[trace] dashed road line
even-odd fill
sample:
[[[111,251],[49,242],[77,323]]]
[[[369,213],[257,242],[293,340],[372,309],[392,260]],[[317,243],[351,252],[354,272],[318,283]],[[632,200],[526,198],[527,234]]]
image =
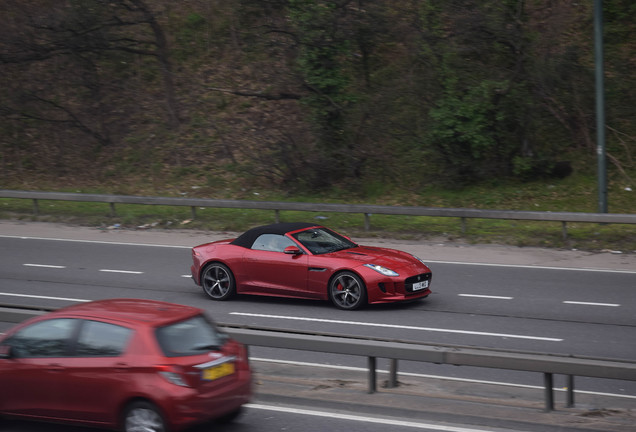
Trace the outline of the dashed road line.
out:
[[[456,296],[463,297],[499,300],[513,300],[515,297],[507,296],[503,296],[461,293]],[[562,301],[563,304],[609,307],[620,307],[621,304],[593,302],[587,302],[570,300],[568,301]],[[23,266],[30,267],[57,269],[66,269],[68,266],[60,265],[29,263],[24,263]],[[100,272],[139,275],[146,273],[142,271],[129,270],[107,269],[99,269]],[[492,333],[472,332],[468,334],[513,337],[521,337],[518,335],[503,335]],[[429,328],[420,328],[429,331],[444,331],[457,333],[461,333],[463,331],[427,329]],[[181,278],[191,278],[191,275],[182,273]],[[550,340],[553,338],[541,338],[541,340]],[[530,339],[537,339],[534,337],[526,337]],[[407,326],[403,326],[402,328],[410,328]]]
[[[567,301],[562,301],[563,304],[581,305],[590,306],[613,307],[620,307],[622,304],[610,303],[593,302],[581,301],[569,300]],[[513,300],[515,297],[505,296],[486,295],[478,294],[471,294],[461,293],[456,295],[459,297],[465,297],[486,299],[503,300]]]
[[[66,267],[67,266],[57,265],[40,264],[28,263],[24,263],[23,266],[32,267],[46,268],[61,269],[65,269]]]
[[[458,294],[458,296],[463,297],[483,298],[488,299],[495,299],[510,300],[514,299],[514,297],[504,296],[482,295],[476,294]]]
[[[579,301],[563,301],[562,303],[566,304],[581,305],[594,306],[613,307],[617,307],[621,306],[620,304],[608,303],[587,302]]]
[[[125,270],[107,269],[101,269],[98,271],[103,272],[115,273],[132,274],[142,274],[145,272],[141,271],[135,271]]]

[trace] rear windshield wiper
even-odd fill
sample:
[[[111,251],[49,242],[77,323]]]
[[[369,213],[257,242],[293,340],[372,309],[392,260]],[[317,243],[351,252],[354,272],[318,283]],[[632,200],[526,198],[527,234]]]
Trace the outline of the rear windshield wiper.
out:
[[[192,348],[195,350],[218,350],[222,347],[218,344],[198,344],[200,345],[196,345]]]

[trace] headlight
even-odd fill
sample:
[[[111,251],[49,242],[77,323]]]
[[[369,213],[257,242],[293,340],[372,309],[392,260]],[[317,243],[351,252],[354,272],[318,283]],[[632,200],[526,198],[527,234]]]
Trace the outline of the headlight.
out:
[[[387,268],[383,267],[379,265],[371,264],[364,264],[364,266],[372,269],[383,275],[388,276],[398,276],[400,275],[396,272]]]
[[[413,257],[414,258],[422,263],[422,264],[427,265],[422,259],[414,255],[412,255]]]

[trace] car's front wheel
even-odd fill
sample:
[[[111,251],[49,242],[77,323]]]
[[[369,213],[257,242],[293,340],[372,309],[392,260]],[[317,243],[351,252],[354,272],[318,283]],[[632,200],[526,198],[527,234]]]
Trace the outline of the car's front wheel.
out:
[[[239,408],[217,419],[216,420],[217,423],[222,424],[227,424],[232,422],[239,417],[242,413],[243,412],[242,407]]]
[[[201,277],[201,284],[204,291],[209,297],[215,300],[225,300],[231,297],[236,292],[236,286],[234,277],[230,269],[225,265],[221,263],[211,263],[204,268]]]
[[[129,405],[125,411],[123,421],[122,432],[167,432],[168,430],[165,420],[157,407],[152,403],[144,401],[137,401]]]
[[[329,295],[330,299],[335,306],[341,309],[348,310],[352,310],[357,309],[367,303],[367,294],[365,285],[361,278],[357,275],[351,272],[343,272],[336,275],[331,281],[329,287]]]

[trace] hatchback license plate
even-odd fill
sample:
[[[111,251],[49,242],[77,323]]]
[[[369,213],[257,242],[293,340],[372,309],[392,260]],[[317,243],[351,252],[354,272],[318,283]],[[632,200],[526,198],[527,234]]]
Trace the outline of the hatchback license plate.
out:
[[[429,284],[429,281],[421,281],[423,282],[419,282],[413,283],[412,288],[413,291],[417,291],[423,289],[428,288]]]
[[[215,380],[234,373],[235,372],[235,368],[234,364],[230,362],[226,362],[219,365],[207,368],[203,370],[203,380]]]

